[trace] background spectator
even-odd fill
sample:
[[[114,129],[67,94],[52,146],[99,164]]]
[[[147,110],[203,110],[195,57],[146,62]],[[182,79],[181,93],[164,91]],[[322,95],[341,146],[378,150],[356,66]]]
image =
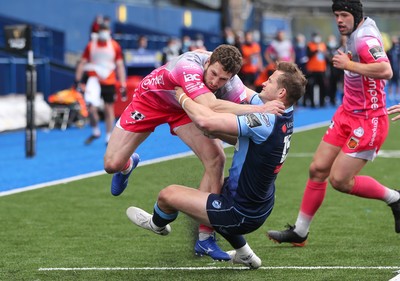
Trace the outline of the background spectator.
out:
[[[243,57],[243,63],[240,73],[239,71],[239,76],[242,80],[245,85],[251,89],[255,89],[254,83],[260,71],[262,71],[263,67],[261,52],[261,48],[259,44],[254,40],[252,31],[247,31],[245,34],[245,40],[240,49]]]
[[[307,71],[306,70],[306,65],[308,61],[307,49],[306,42],[306,37],[302,34],[300,33],[296,36],[294,49],[295,53],[295,62],[299,67],[306,76]]]
[[[315,108],[314,93],[314,86],[318,84],[319,90],[319,106],[324,108],[325,104],[326,88],[325,83],[326,67],[327,69],[326,62],[327,50],[326,46],[318,32],[314,32],[312,35],[312,40],[308,42],[307,47],[307,54],[309,59],[306,65],[308,76],[308,82],[307,87],[306,94],[304,98],[303,105],[306,105],[307,99],[310,101],[310,106]]]
[[[116,41],[111,38],[111,31],[108,25],[102,24],[99,29],[98,40],[91,40],[86,47],[76,70],[75,77],[77,88],[82,80],[84,72],[86,71],[88,78],[85,88],[85,93],[84,97],[89,110],[89,119],[92,130],[92,134],[86,139],[85,144],[89,144],[100,137],[101,133],[99,126],[99,115],[98,110],[101,105],[101,97],[104,102],[104,113],[106,129],[106,133],[105,142],[108,143],[115,121],[114,106],[114,101],[116,93],[117,78],[119,79],[121,87],[120,90],[122,97],[125,97],[126,87],[126,76],[121,47]]]
[[[167,42],[167,46],[164,47],[162,53],[162,65],[166,64],[168,62],[178,56],[179,56],[180,52],[180,44],[177,38],[170,38]]]
[[[389,80],[388,87],[388,91],[389,99],[390,99],[397,102],[398,98],[400,100],[399,78],[400,64],[400,48],[399,37],[397,36],[392,36],[391,41],[392,39],[392,47],[388,50],[387,54],[390,61],[393,73],[392,79]]]
[[[295,54],[292,42],[286,38],[286,34],[285,31],[281,30],[279,31],[278,31],[275,38],[264,52],[264,56],[268,64],[273,63],[275,63],[281,61],[291,62],[295,62]]]

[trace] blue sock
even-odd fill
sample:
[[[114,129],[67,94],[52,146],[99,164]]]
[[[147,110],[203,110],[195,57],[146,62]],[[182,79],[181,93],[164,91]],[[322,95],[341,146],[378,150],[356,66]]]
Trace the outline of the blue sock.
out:
[[[154,206],[154,210],[152,220],[155,226],[161,227],[165,226],[169,223],[173,221],[177,218],[178,214],[178,212],[172,213],[173,214],[168,214],[164,212],[158,207],[157,202]]]

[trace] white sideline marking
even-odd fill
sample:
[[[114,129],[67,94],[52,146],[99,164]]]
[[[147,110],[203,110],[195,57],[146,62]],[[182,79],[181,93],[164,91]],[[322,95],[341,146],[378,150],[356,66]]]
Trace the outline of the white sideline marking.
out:
[[[190,271],[213,270],[251,270],[246,267],[219,267],[211,266],[209,267],[93,267],[71,268],[39,268],[38,271],[148,271],[146,270],[155,271]],[[339,269],[362,270],[399,270],[400,266],[370,266],[372,267],[364,266],[278,266],[274,267],[261,267],[256,270],[272,270],[276,269],[301,270],[325,270],[329,269],[334,270]]]

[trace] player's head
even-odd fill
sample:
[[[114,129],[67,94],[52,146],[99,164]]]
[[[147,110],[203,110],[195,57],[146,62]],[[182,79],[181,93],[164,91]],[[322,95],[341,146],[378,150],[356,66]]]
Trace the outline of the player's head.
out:
[[[238,73],[241,67],[242,61],[242,57],[239,51],[236,47],[229,45],[221,45],[215,49],[208,60],[205,66],[204,72],[203,81],[210,91],[214,92],[223,87],[232,77]]]
[[[111,37],[111,32],[109,24],[105,23],[102,23],[99,28],[98,35],[98,40],[102,41],[106,41],[110,39]]]
[[[217,62],[221,64],[223,70],[232,75],[232,77],[237,74],[240,70],[242,65],[242,56],[240,52],[236,47],[231,45],[224,44],[219,46],[212,52],[209,63],[211,65]]]
[[[281,99],[284,103],[286,107],[290,106],[294,104],[304,95],[307,82],[307,80],[302,72],[295,63],[287,62],[279,62],[274,73],[270,76],[268,80],[263,83],[263,88],[260,94],[260,97],[266,100],[270,100]],[[281,95],[284,93],[284,96]]]
[[[352,31],[348,34],[341,34],[344,35],[348,35],[352,33],[358,26],[363,19],[363,7],[361,1],[362,0],[332,0],[332,10],[335,14],[335,12],[340,12],[342,11],[350,13],[353,17],[354,18],[354,22]]]

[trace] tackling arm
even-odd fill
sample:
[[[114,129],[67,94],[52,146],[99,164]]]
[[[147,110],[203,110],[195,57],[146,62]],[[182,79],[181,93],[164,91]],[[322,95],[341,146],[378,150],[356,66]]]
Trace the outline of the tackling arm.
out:
[[[250,113],[261,113],[268,112],[268,113],[281,115],[284,111],[285,108],[282,102],[276,100],[268,102],[262,105],[238,104],[228,101],[220,99],[217,99],[213,93],[210,92],[199,96],[194,99],[197,103],[201,104],[211,109],[216,112],[225,113],[232,113],[236,115],[242,115]],[[183,90],[176,89],[181,93],[183,93]]]
[[[178,97],[178,100],[182,107],[191,119],[196,125],[200,129],[207,135],[211,135],[216,136],[225,134],[231,136],[238,136],[237,118],[234,114],[228,113],[218,113],[203,105],[196,102],[189,98],[186,94],[181,92],[179,94],[177,91],[176,97]]]

